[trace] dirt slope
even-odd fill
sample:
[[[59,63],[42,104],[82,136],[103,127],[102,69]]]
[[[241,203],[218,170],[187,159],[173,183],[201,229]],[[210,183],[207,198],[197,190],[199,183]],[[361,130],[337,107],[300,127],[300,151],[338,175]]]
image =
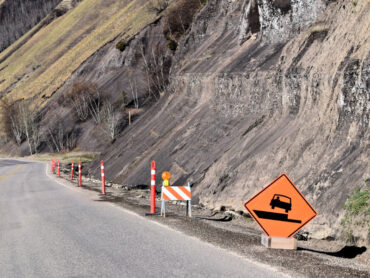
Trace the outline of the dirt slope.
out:
[[[317,219],[306,228],[318,237],[337,236],[346,196],[351,194],[356,186],[369,186],[362,182],[369,174],[369,72],[370,68],[369,37],[369,3],[360,0],[356,6],[347,1],[333,3],[317,2],[308,7],[299,3],[286,14],[276,9],[261,16],[268,22],[271,16],[277,17],[276,21],[280,29],[276,29],[271,25],[256,33],[249,31],[249,38],[240,46],[240,22],[243,10],[241,3],[229,3],[225,1],[210,1],[198,15],[190,33],[184,39],[175,57],[176,61],[171,77],[177,89],[175,93],[164,97],[142,117],[113,145],[105,151],[99,159],[105,159],[115,181],[131,184],[148,184],[148,166],[151,159],[157,159],[160,170],[171,170],[173,184],[181,184],[190,179],[201,204],[215,208],[227,206],[241,211],[244,201],[283,172],[289,175],[319,212]],[[312,17],[298,26],[299,18],[294,17],[309,13]]]

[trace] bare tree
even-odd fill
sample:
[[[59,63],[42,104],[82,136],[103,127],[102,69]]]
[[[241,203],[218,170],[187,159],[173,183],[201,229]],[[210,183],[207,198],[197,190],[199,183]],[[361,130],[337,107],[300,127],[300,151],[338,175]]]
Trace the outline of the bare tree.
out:
[[[64,128],[62,123],[58,123],[55,127],[52,123],[47,128],[47,132],[46,137],[45,139],[50,149],[57,152],[61,152],[64,148]]]
[[[3,130],[8,137],[14,139],[19,147],[25,138],[26,139],[29,147],[29,151],[31,155],[37,152],[37,149],[40,143],[40,135],[39,116],[36,110],[31,107],[30,103],[24,100],[18,101],[16,102],[3,99],[1,105],[2,110],[2,114]]]
[[[144,63],[146,73],[147,85],[148,90],[150,94],[154,96],[157,101],[158,95],[166,91],[168,83],[168,72],[170,67],[169,62],[165,54],[165,51],[159,46],[152,48],[149,54],[145,56],[144,46],[142,45],[141,49],[141,53]]]
[[[19,111],[18,108],[16,108],[13,113],[15,113],[10,115],[11,130],[15,140],[18,146],[20,146],[24,138],[24,130],[22,124],[21,119],[19,115]]]
[[[110,101],[107,101],[103,107],[102,110],[102,119],[103,117],[102,123],[102,127],[104,132],[109,136],[112,141],[116,138],[118,130],[118,119],[117,115],[116,110],[113,105]]]
[[[1,118],[2,130],[6,137],[10,139],[14,140],[17,145],[20,146],[24,138],[24,134],[22,124],[19,113],[19,104],[13,101],[6,98],[1,98]]]
[[[66,150],[71,150],[75,148],[77,143],[77,132],[74,128],[70,131],[66,131],[66,129],[63,124],[63,123],[60,122],[56,123],[57,122],[53,122],[48,125],[44,134],[44,139],[50,150],[56,152],[60,152]]]
[[[67,95],[67,96],[71,103],[74,111],[78,119],[82,121],[85,121],[91,116],[97,125],[101,122],[100,116],[100,112],[102,101],[101,93],[95,84],[83,81],[76,81],[72,86],[70,90]]]
[[[101,95],[98,89],[93,92],[94,94],[88,96],[89,98],[89,102],[88,100],[90,114],[97,125],[98,124],[101,122],[101,116],[100,118],[101,113],[100,112],[102,101]]]
[[[137,83],[135,78],[134,85],[131,80],[129,81],[131,90],[132,97],[134,102],[135,108],[138,109],[139,107],[139,100],[138,98]]]
[[[89,112],[88,101],[84,95],[81,95],[81,97],[75,98],[72,99],[73,106],[76,113],[80,121],[81,119],[82,123],[83,121],[87,120],[90,114]]]

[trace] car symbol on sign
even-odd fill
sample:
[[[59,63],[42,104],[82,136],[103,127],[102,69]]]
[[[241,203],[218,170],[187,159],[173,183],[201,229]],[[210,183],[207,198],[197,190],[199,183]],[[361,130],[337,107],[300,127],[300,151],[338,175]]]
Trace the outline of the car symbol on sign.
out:
[[[280,208],[285,209],[286,213],[291,210],[291,198],[284,195],[278,194],[274,194],[274,195],[270,203],[271,208],[274,209],[275,207],[279,207]]]

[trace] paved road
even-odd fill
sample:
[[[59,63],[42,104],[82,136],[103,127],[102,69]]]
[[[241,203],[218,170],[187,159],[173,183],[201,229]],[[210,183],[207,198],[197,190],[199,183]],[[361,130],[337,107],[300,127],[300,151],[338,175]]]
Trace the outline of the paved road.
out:
[[[0,278],[31,277],[44,278],[61,277],[255,277],[281,277],[282,275],[263,265],[256,264],[200,241],[171,230],[105,202],[99,202],[96,193],[60,184],[46,175],[45,164],[2,159],[0,159]]]

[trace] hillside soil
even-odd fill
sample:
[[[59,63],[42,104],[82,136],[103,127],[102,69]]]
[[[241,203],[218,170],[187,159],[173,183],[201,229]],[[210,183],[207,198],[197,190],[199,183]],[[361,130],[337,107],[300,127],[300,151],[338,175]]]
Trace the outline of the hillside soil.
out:
[[[166,218],[159,216],[145,216],[150,220],[163,224],[189,235],[200,239],[211,244],[230,251],[249,259],[273,266],[293,277],[370,277],[370,252],[366,247],[346,246],[345,243],[339,241],[310,239],[304,232],[297,235],[298,241],[298,250],[284,250],[268,249],[261,245],[260,241],[262,232],[257,225],[246,213],[230,211],[214,211],[197,205],[192,206],[193,218],[187,218],[185,214],[185,202],[166,202]],[[150,190],[145,188],[129,189],[123,185],[107,183],[105,196],[101,194],[101,181],[83,177],[83,186],[80,190],[90,190],[98,193],[97,201],[112,203],[143,216],[150,211]],[[70,177],[70,167],[61,170],[61,177],[66,180],[70,186],[77,186],[77,178],[71,184]],[[160,212],[160,194],[157,193],[156,202],[156,212]],[[47,171],[52,171],[49,164]]]

